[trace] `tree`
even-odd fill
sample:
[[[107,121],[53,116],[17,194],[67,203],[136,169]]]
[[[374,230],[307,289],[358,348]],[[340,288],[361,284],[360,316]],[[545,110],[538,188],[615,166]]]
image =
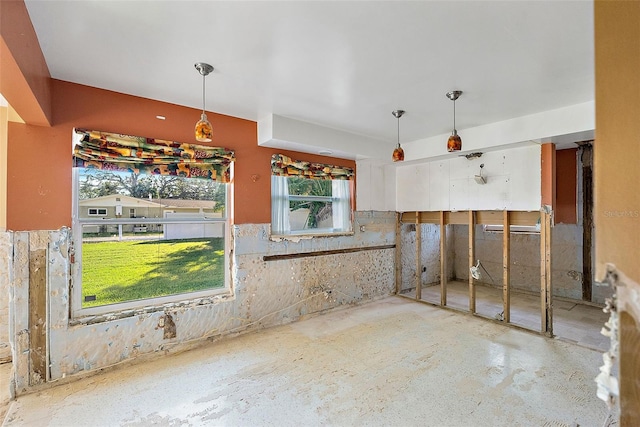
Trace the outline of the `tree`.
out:
[[[288,178],[289,191],[289,195],[319,196],[332,196],[332,184],[331,180],[314,179],[294,177]],[[309,214],[307,220],[307,228],[317,228],[318,224],[327,213],[331,211],[331,204],[325,201],[317,201],[303,200],[301,201],[290,201],[290,209],[293,211],[304,208],[309,209]]]
[[[115,194],[121,194],[142,199],[148,198],[198,200],[212,200],[216,202],[214,211],[223,211],[226,206],[226,185],[207,179],[185,177],[169,175],[150,175],[128,172],[130,173],[85,169],[80,173],[80,183],[79,187],[80,199],[86,199]]]

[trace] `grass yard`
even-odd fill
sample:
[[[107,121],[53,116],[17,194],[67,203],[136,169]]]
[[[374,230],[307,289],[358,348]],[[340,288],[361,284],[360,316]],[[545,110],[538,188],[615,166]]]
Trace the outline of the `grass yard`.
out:
[[[196,291],[224,286],[224,238],[202,238],[200,239],[166,240],[139,240],[83,242],[82,249],[82,291],[83,307],[89,307]],[[95,295],[95,300],[87,302],[87,295],[90,299]]]

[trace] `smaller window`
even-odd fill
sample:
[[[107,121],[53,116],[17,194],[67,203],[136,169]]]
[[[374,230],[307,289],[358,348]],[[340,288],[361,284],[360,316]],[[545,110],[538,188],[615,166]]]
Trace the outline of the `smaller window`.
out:
[[[276,236],[297,235],[310,235],[343,234],[352,232],[352,181],[354,177],[353,169],[346,167],[300,161],[275,153],[271,160],[271,208],[272,212],[271,233]]]
[[[322,180],[294,177],[272,176],[272,234],[279,235],[324,234],[347,233],[352,231],[352,222],[350,182],[345,180]]]
[[[130,208],[129,212],[130,214],[130,218],[136,218],[136,215],[135,208]]]
[[[88,208],[88,215],[91,216],[106,216],[107,214],[107,209],[105,208]]]

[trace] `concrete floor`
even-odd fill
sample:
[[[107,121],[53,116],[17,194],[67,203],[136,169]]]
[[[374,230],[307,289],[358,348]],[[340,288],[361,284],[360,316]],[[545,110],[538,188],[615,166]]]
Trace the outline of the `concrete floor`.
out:
[[[597,399],[594,379],[603,360],[597,351],[397,297],[390,297],[370,304],[332,312],[295,323],[216,342],[181,354],[158,358],[150,362],[122,366],[112,371],[21,397],[11,405],[4,426],[134,426],[153,425],[311,426],[315,425],[480,426],[526,425],[549,426],[600,426],[610,415],[603,402]]]
[[[609,317],[599,306],[580,303],[558,298],[553,298],[553,332],[557,338],[604,352],[608,350],[611,341],[600,333],[602,327]],[[541,328],[541,321],[540,296],[512,291],[511,296],[511,323],[538,332]],[[478,315],[493,319],[503,311],[502,296],[502,289],[483,285],[476,285],[476,311]],[[447,305],[451,307],[468,313],[468,282],[452,281],[447,283]],[[440,285],[422,287],[422,300],[438,304],[440,303]],[[407,294],[407,296],[415,297],[415,289]]]

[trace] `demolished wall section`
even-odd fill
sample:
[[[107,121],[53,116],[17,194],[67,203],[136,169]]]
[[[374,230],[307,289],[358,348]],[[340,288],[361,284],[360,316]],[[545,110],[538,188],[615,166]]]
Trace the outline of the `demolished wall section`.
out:
[[[9,284],[10,270],[12,265],[13,251],[13,233],[0,233],[0,363],[7,363],[11,361],[11,353],[9,341]]]
[[[582,300],[582,226],[573,224],[557,224],[552,228],[551,243],[553,296]],[[536,293],[540,292],[540,235],[536,233],[512,233],[510,238],[511,252],[511,283],[512,289]],[[476,257],[489,274],[483,274],[482,282],[488,285],[502,286],[503,269],[502,252],[503,232],[489,232],[484,230],[482,225],[476,225]],[[469,272],[468,251],[468,226],[454,226],[454,245],[450,250],[454,252],[455,262],[454,275],[457,280],[468,281]],[[607,287],[594,286],[592,302],[604,304],[606,298],[610,297],[611,290]]]
[[[422,271],[420,272],[421,282],[422,286],[440,283],[440,224],[420,224],[421,240],[421,263]],[[406,291],[415,290],[416,286],[416,224],[406,223],[401,225],[401,244],[402,282],[401,291]],[[447,279],[454,278],[454,263],[455,257],[453,251],[447,251]],[[453,243],[455,237],[453,233],[453,229],[451,225],[446,225],[446,244],[449,249]]]
[[[354,235],[293,240],[275,242],[269,239],[269,224],[245,224],[232,226],[233,254],[232,292],[205,303],[167,304],[163,310],[149,311],[140,310],[129,316],[117,316],[111,320],[86,322],[70,319],[69,312],[70,297],[69,230],[24,232],[26,243],[44,238],[48,241],[47,260],[47,307],[49,380],[56,380],[80,373],[93,371],[131,360],[137,357],[179,351],[200,343],[205,339],[217,339],[223,336],[287,323],[308,315],[347,305],[363,303],[392,294],[395,289],[395,212],[357,212],[355,216]],[[269,261],[264,261],[263,256],[346,249],[362,247],[363,251]],[[18,359],[16,366],[16,393],[20,394],[30,389],[28,359]],[[14,260],[13,270],[25,272],[28,292],[29,245],[17,251],[22,255]],[[13,300],[16,312],[29,313],[29,299]],[[25,280],[12,280],[8,286],[21,295]],[[15,340],[14,348],[24,351],[24,346]],[[365,250],[377,246],[391,246],[383,249]]]

